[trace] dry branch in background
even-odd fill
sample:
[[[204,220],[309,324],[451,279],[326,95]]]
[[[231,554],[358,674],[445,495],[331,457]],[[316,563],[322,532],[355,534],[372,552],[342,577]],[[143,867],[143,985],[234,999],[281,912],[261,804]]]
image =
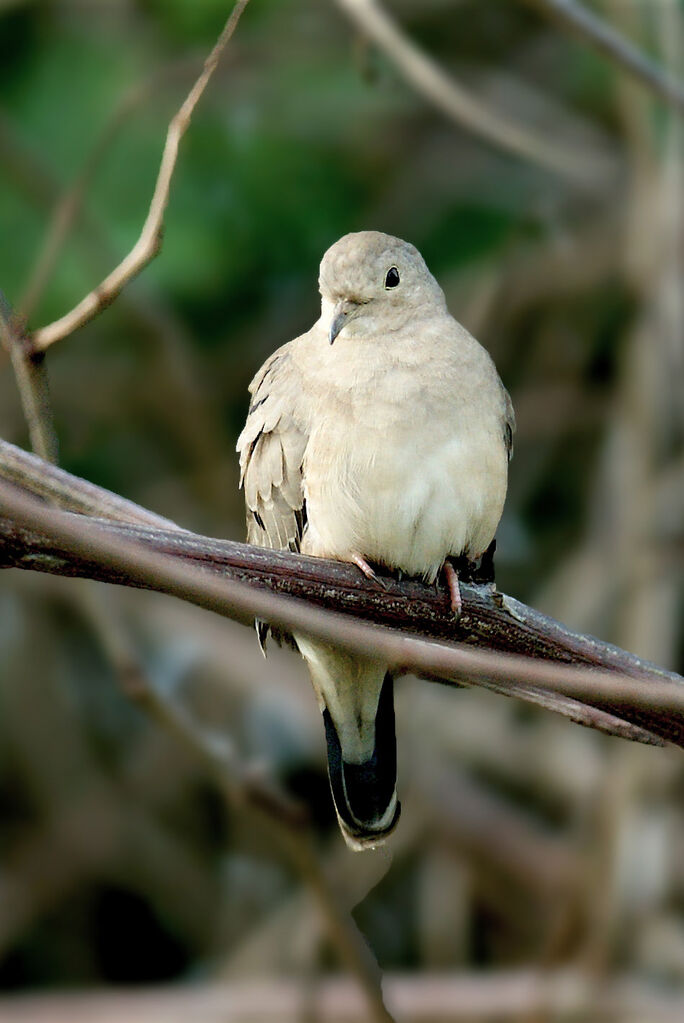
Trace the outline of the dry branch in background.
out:
[[[528,4],[569,32],[609,58],[612,62],[645,85],[656,95],[684,114],[684,84],[649,59],[642,51],[594,13],[574,0],[525,0]]]
[[[177,75],[197,69],[186,60],[182,60],[166,67],[131,88],[119,102],[101,131],[85,161],[81,170],[67,190],[55,200],[43,242],[17,305],[20,314],[26,321],[30,320],[56,267],[63,248],[81,213],[86,197],[105,156],[125,123],[139,107],[149,99],[161,85]]]
[[[203,70],[169,126],[157,180],[146,219],[137,242],[128,254],[114,270],[67,314],[50,324],[33,332],[30,340],[35,352],[43,352],[55,342],[68,336],[91,320],[114,300],[125,285],[142,271],[158,252],[161,245],[164,215],[169,199],[171,182],[176,164],[180,142],[190,123],[195,107],[215,69],[225,47],[230,39],[249,0],[238,0],[217,42],[205,62]]]
[[[0,348],[6,350],[10,357],[33,450],[46,462],[57,462],[58,444],[53,424],[49,395],[49,384],[43,355],[34,353],[31,339],[11,309],[3,294],[0,290]]]
[[[267,826],[270,838],[283,852],[299,873],[302,884],[311,892],[332,948],[337,952],[340,961],[357,981],[365,997],[370,1018],[376,1023],[395,1023],[384,1002],[380,969],[370,948],[366,943],[352,916],[341,907],[317,855],[311,835],[305,825],[306,811],[258,774],[251,772],[240,762],[227,737],[207,734],[199,728],[182,705],[167,693],[160,693],[142,673],[132,680],[132,690],[128,693],[143,710],[196,756],[214,779],[227,802],[235,808],[247,808]]]
[[[493,109],[450,77],[405,34],[376,0],[336,0],[338,5],[365,35],[369,37],[389,58],[417,92],[456,123],[498,147],[580,183],[591,184],[605,177],[606,165],[600,155],[585,151],[579,152],[556,141],[551,143],[528,127]]]
[[[538,970],[413,976],[390,975],[385,980],[388,1002],[404,1023],[472,1023],[492,1021],[542,1020],[559,1023],[590,1019],[595,1023],[627,1023],[650,1021],[680,1023],[684,1009],[683,997],[625,975],[605,982],[577,971]],[[8,996],[0,1000],[3,1023],[116,1023],[133,1018],[138,1023],[181,1023],[199,1018],[207,1023],[243,1023],[244,1019],[290,1023],[311,1018],[327,1023],[350,1023],[364,1017],[357,991],[346,981],[334,978],[313,982],[286,978],[262,978],[256,981],[146,989],[132,992]]]
[[[289,631],[299,630],[357,652],[376,651],[399,671],[412,671],[432,679],[482,685],[549,708],[592,727],[644,742],[670,741],[684,747],[684,679],[601,642],[581,636],[488,587],[464,587],[464,615],[456,626],[449,616],[447,595],[417,582],[389,582],[383,592],[359,577],[353,566],[200,537],[187,531],[137,527],[90,521],[45,508],[16,487],[4,483],[0,496],[0,560],[6,565],[91,577],[170,593],[246,623],[257,615]],[[78,491],[80,480],[53,468],[64,490]],[[16,448],[2,443],[13,454],[11,477],[17,482],[21,457]],[[466,641],[459,646],[424,638],[447,635]],[[91,503],[94,510],[96,488],[86,483]],[[113,507],[113,496],[104,492],[107,507]],[[36,461],[27,455],[30,465],[28,484]],[[365,619],[381,623],[384,627],[367,625]]]

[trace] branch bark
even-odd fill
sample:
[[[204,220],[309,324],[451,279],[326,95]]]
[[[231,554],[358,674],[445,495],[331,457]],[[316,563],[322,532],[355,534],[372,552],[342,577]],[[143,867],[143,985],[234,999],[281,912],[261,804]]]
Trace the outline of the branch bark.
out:
[[[169,693],[161,693],[146,676],[131,649],[126,632],[116,618],[104,617],[109,611],[90,595],[88,610],[128,696],[156,721],[196,754],[215,778],[222,792],[232,805],[246,807],[262,818],[273,839],[291,861],[314,898],[332,946],[359,984],[367,1001],[369,1017],[377,1023],[394,1023],[384,1003],[380,971],[370,949],[353,920],[339,905],[315,853],[303,811],[266,780],[250,774],[236,757],[228,740],[206,735]],[[68,473],[0,440],[1,474],[7,479],[25,484],[53,504],[60,504],[81,512],[96,511],[124,522],[143,524],[149,528],[165,530],[173,537],[187,535],[172,522]]]
[[[237,26],[248,0],[238,0],[218,40],[205,62],[202,72],[169,125],[157,179],[146,219],[137,242],[128,254],[110,274],[69,312],[59,319],[33,333],[30,338],[34,351],[41,352],[87,323],[112,302],[128,282],[140,273],[157,254],[161,246],[164,218],[181,140],[190,123],[196,105],[203,93],[219,61],[221,55]]]
[[[400,672],[411,671],[433,680],[480,685],[549,708],[583,724],[638,741],[684,745],[684,679],[593,638],[579,635],[488,586],[463,585],[464,612],[458,624],[452,620],[447,594],[414,581],[387,580],[384,591],[363,579],[353,566],[201,537],[183,530],[95,521],[50,510],[7,483],[0,488],[0,564],[91,578],[160,590],[247,623],[258,616],[285,630],[302,632],[357,652],[373,651]],[[81,486],[89,492],[92,511],[99,488],[52,468],[76,495]],[[114,495],[102,492],[107,505],[114,506]],[[15,455],[13,478],[17,481],[19,459]],[[461,645],[435,641],[459,639]],[[4,474],[0,449],[0,477]]]

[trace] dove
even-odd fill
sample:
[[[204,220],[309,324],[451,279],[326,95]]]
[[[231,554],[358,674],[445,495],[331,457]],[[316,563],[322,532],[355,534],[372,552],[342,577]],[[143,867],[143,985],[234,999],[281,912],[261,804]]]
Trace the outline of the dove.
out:
[[[276,350],[253,377],[247,421],[238,441],[249,543],[350,562],[373,580],[379,567],[434,583],[444,571],[455,615],[461,610],[458,578],[450,557],[480,558],[493,540],[504,506],[515,423],[512,403],[486,350],[450,315],[442,290],[414,245],[381,232],[363,231],[345,235],[327,250],[320,265],[321,314],[310,330]],[[307,665],[324,721],[331,792],[342,834],[352,849],[379,845],[393,831],[399,816],[393,678],[381,658],[355,656],[300,634],[293,639]]]

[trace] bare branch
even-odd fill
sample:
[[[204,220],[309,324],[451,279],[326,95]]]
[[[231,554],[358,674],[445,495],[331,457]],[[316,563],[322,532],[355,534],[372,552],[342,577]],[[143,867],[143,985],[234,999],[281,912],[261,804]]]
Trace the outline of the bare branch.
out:
[[[48,379],[43,354],[34,352],[32,343],[22,328],[4,296],[0,292],[0,342],[10,356],[29,433],[32,449],[46,462],[57,462],[58,444],[53,424],[49,393]]]
[[[621,34],[591,11],[573,0],[526,0],[526,2],[608,58],[629,74],[638,79],[663,100],[684,114],[684,84],[669,74],[652,61]]]
[[[161,529],[180,529],[175,523],[113,493],[77,477],[54,465],[48,464],[40,458],[0,439],[0,476],[5,480],[22,486],[34,494],[68,510],[82,514],[127,523],[154,526]]]
[[[190,70],[188,60],[183,60],[164,68],[128,91],[119,102],[88,155],[82,168],[70,186],[56,200],[41,248],[17,306],[23,318],[29,321],[53,272],[61,251],[80,214],[85,198],[105,155],[129,117],[141,105],[165,82],[173,76]],[[197,71],[193,63],[192,70]]]
[[[112,302],[127,283],[141,272],[156,255],[161,247],[164,216],[169,199],[170,187],[176,164],[180,142],[190,123],[195,107],[215,69],[225,47],[230,39],[249,0],[238,0],[217,42],[205,62],[203,70],[180,108],[169,124],[158,176],[146,219],[137,242],[125,258],[107,277],[66,315],[33,333],[32,342],[35,351],[44,351],[52,344],[66,337],[87,323]]]
[[[240,809],[247,808],[260,817],[272,837],[299,872],[302,882],[312,893],[333,947],[337,952],[340,960],[357,980],[366,997],[371,1019],[376,1023],[394,1023],[383,1001],[380,970],[370,949],[352,918],[339,904],[314,850],[311,835],[306,827],[306,812],[266,779],[251,772],[238,758],[228,738],[223,735],[211,735],[202,730],[176,699],[168,693],[161,693],[124,651],[126,663],[121,665],[121,648],[109,651],[112,660],[127,680],[126,692],[143,710],[196,756],[212,776],[229,804]],[[111,628],[99,628],[100,635],[111,636]],[[123,636],[125,646],[129,640]]]
[[[132,650],[129,638],[115,615],[105,612],[91,594],[84,609],[95,626],[128,697],[197,756],[215,779],[226,799],[234,806],[249,809],[260,817],[299,873],[303,882],[311,891],[326,928],[332,947],[336,949],[341,961],[357,980],[366,997],[371,1018],[377,1023],[393,1023],[383,1000],[380,971],[370,949],[353,920],[338,904],[312,846],[311,836],[303,826],[305,818],[302,810],[266,780],[253,774],[240,763],[226,737],[208,736],[173,697],[158,690],[146,675]],[[174,523],[83,481],[0,440],[0,454],[5,478],[23,482],[51,501],[86,511],[98,511],[124,522],[141,523],[185,535]]]
[[[451,971],[440,975],[390,974],[386,981],[388,1000],[403,1023],[485,1023],[494,1019],[507,1023],[523,1020],[541,1019],[563,1023],[586,1019],[615,1022],[633,1020],[679,1023],[684,1017],[684,998],[678,988],[624,974],[604,979],[588,971],[535,968],[455,973]],[[116,1020],[133,1019],[138,1023],[175,1023],[197,1019],[209,1023],[241,1023],[246,1019],[257,1019],[265,1023],[293,1023],[309,1018],[328,1023],[363,1019],[363,1009],[357,992],[349,981],[334,977],[323,978],[313,986],[307,978],[262,977],[215,984],[179,984],[147,989],[6,995],[0,1001],[3,1023],[111,1023]]]
[[[605,171],[604,162],[590,153],[577,151],[555,143],[551,144],[527,127],[518,123],[492,109],[449,76],[404,33],[376,0],[335,0],[357,26],[381,48],[402,74],[420,94],[458,124],[497,146],[562,175],[588,184],[603,176]]]
[[[548,707],[598,729],[647,742],[670,741],[684,746],[684,679],[598,641],[577,635],[516,602],[481,588],[464,588],[465,615],[456,627],[451,621],[451,635],[468,640],[470,646],[442,643],[424,638],[427,630],[444,635],[449,599],[418,583],[391,584],[381,596],[348,565],[200,538],[200,559],[194,534],[177,531],[166,533],[95,522],[47,509],[6,483],[0,491],[2,545],[0,555],[6,565],[37,568],[62,574],[77,574],[160,590],[245,623],[258,616],[289,632],[301,632],[357,653],[372,652],[388,662],[397,673],[411,671],[435,680],[480,685]],[[397,622],[423,625],[419,635],[386,627]],[[358,620],[361,615],[384,623],[384,629]],[[501,653],[502,649],[526,650],[533,657]],[[602,671],[571,665],[601,664]],[[333,613],[323,608],[347,609],[347,614]],[[214,572],[196,567],[198,560]],[[282,595],[298,592],[300,599]],[[317,586],[311,579],[321,572]]]

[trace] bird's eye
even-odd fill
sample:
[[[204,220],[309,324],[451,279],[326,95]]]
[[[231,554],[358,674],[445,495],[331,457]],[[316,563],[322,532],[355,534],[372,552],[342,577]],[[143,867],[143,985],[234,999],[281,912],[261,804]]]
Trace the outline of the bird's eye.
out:
[[[395,266],[392,266],[387,272],[385,280],[385,288],[390,289],[394,288],[399,284],[400,280],[399,272]]]

